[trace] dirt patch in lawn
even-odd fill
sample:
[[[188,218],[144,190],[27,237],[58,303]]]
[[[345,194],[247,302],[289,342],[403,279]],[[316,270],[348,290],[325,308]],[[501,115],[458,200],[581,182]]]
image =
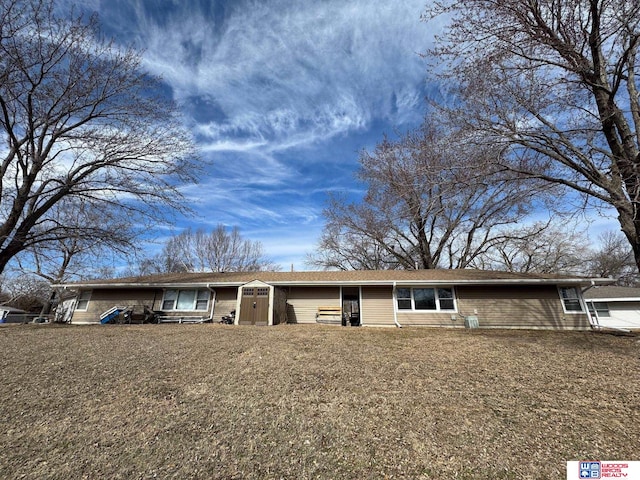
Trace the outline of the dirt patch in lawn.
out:
[[[0,327],[0,478],[223,478],[227,479],[396,478],[436,479],[564,478],[566,460],[603,459],[640,460],[640,338],[578,332],[344,328],[327,326],[241,327],[210,325],[76,326],[23,326]]]

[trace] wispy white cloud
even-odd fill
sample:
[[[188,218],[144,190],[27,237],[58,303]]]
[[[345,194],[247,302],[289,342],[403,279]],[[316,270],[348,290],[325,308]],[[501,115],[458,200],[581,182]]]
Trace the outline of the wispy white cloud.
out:
[[[266,253],[287,270],[292,262],[298,270],[303,268],[304,255],[313,250],[322,229],[322,208],[327,192],[341,192],[352,198],[362,197],[362,186],[353,180],[358,152],[380,140],[382,131],[389,133],[418,125],[422,118],[428,66],[418,54],[426,51],[439,24],[420,22],[425,0],[196,0],[55,0],[67,13],[72,2],[88,11],[98,11],[109,34],[125,45],[133,42],[143,49],[144,66],[152,73],[160,75],[183,110],[203,157],[212,162],[198,184],[181,187],[197,217],[180,219],[170,232],[158,225],[157,237],[161,240],[190,226],[208,228],[220,224],[239,227],[243,237],[263,242]],[[590,236],[607,229],[607,215],[591,224]]]
[[[415,126],[422,119],[426,66],[418,53],[427,50],[433,34],[420,20],[425,0],[393,2],[386,0],[156,0],[102,0],[97,8],[108,31],[124,44],[132,42],[143,49],[144,66],[152,73],[161,76],[183,110],[204,157],[213,163],[198,184],[181,188],[198,217],[183,220],[176,227],[238,226],[245,237],[263,242],[266,251],[285,267],[294,262],[301,269],[303,255],[312,250],[322,227],[322,209],[327,191],[342,190],[357,197],[361,193],[352,176],[359,150],[378,140],[379,132]],[[84,0],[91,9],[99,0]]]
[[[180,102],[187,103],[194,98],[206,99],[210,112],[215,112],[215,118],[193,118],[194,128],[202,137],[205,148],[219,150],[227,146],[229,137],[249,139],[245,147],[259,150],[267,139],[271,151],[315,142],[334,135],[364,128],[375,118],[386,118],[395,123],[419,116],[422,102],[419,86],[426,69],[417,53],[426,49],[432,35],[419,18],[424,5],[421,0],[399,2],[354,0],[300,1],[271,0],[267,1],[240,1],[227,8],[218,22],[212,21],[212,11],[185,4],[183,8],[169,10],[161,17],[143,7],[143,2],[131,3],[138,29],[138,42],[146,48],[145,61],[148,69],[164,78]]]

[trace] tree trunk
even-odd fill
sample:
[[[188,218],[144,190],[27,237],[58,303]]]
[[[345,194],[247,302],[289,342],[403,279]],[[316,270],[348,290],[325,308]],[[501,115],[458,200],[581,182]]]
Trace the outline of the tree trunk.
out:
[[[620,223],[622,231],[627,239],[632,249],[635,261],[639,272],[640,270],[640,219],[634,218],[633,213],[621,208],[617,208],[619,214],[618,219]]]
[[[55,289],[53,289],[48,300],[45,303],[42,308],[40,313],[40,317],[48,316],[52,309],[52,306],[55,300],[56,296],[57,293]]]
[[[19,242],[12,240],[8,246],[0,250],[0,274],[2,274],[10,260],[23,250],[23,245]]]

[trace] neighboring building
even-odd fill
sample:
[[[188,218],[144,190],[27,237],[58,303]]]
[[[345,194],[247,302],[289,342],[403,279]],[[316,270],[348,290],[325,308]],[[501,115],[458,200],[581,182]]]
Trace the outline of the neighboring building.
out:
[[[627,329],[640,329],[640,288],[623,287],[615,286],[598,286],[588,289],[584,293],[584,298],[592,318],[592,323],[596,326],[608,328]]]
[[[16,308],[4,305],[0,305],[0,323],[24,323],[31,320],[30,319],[27,312],[23,310]]]
[[[235,324],[272,325],[282,323],[328,323],[371,326],[434,326],[461,327],[478,323],[480,327],[515,328],[585,329],[590,327],[589,319],[581,292],[584,287],[610,281],[557,275],[538,275],[476,270],[415,270],[411,271],[331,271],[307,272],[196,273],[170,274],[73,283],[55,286],[77,292],[77,299],[71,319],[72,323],[96,323],[107,320],[125,309],[153,312],[163,321],[219,321],[232,311],[236,311]]]

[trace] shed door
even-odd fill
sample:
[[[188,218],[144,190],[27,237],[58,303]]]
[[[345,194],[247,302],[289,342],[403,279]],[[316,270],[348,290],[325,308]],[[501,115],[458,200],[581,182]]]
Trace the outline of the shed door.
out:
[[[240,313],[239,324],[252,325],[268,325],[269,287],[242,287],[242,296],[240,308]]]

